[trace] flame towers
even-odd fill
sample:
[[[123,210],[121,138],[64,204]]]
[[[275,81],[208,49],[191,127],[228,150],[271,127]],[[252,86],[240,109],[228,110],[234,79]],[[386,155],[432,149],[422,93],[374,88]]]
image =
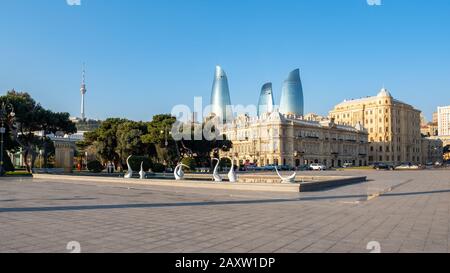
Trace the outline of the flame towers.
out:
[[[217,65],[214,80],[212,89],[211,100],[212,112],[217,116],[221,117],[223,121],[231,121],[233,117],[231,102],[228,81],[225,71],[219,66]]]
[[[258,116],[262,115],[263,113],[272,112],[274,107],[274,101],[273,94],[272,83],[265,83],[262,88],[259,99],[257,113]]]
[[[280,113],[288,115],[293,115],[304,116],[304,105],[303,92],[299,69],[296,69],[289,74],[287,79],[284,81],[281,98],[280,105]]]

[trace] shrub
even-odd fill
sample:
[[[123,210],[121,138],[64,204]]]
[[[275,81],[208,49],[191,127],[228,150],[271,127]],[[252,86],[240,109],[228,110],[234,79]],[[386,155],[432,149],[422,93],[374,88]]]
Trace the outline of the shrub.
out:
[[[98,173],[102,172],[104,168],[102,164],[98,160],[94,160],[87,163],[87,166],[88,170],[94,173]]]
[[[13,171],[11,172],[6,172],[6,176],[32,176],[32,174],[31,174],[26,171]]]
[[[143,162],[143,167],[144,171],[148,171],[150,169],[154,170],[153,169],[153,164],[150,158],[142,156],[132,156],[129,161],[132,170],[137,172],[141,170],[141,162]]]
[[[165,166],[163,164],[159,163],[154,163],[153,166],[152,170],[153,172],[157,172],[160,173],[165,171]]]
[[[232,164],[231,165],[231,160],[228,158],[221,158],[219,166],[221,167],[219,168],[230,168]],[[217,163],[216,161],[215,163]]]
[[[188,158],[183,158],[181,162],[182,163],[188,166],[189,166],[190,170],[188,171],[194,171],[197,166],[196,161],[194,158],[186,157]]]

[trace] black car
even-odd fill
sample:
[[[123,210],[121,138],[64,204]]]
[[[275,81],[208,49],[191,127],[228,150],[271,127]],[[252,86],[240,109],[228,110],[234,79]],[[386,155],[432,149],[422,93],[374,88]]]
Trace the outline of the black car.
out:
[[[373,166],[374,169],[379,170],[393,170],[396,168],[392,165],[391,165],[384,163],[375,163]]]
[[[308,171],[312,170],[310,166],[311,165],[303,165],[296,167],[296,170],[299,171]]]

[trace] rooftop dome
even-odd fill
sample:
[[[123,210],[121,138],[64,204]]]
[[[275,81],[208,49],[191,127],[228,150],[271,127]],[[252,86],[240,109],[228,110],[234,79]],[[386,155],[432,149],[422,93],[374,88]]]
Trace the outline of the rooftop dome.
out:
[[[390,93],[386,88],[382,88],[378,95],[376,96],[381,97],[392,97]]]

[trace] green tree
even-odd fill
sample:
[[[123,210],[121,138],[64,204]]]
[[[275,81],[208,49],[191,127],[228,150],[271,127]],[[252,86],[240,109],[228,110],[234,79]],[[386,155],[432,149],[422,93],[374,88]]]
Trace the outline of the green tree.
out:
[[[0,102],[4,102],[10,104],[14,107],[15,118],[8,123],[8,127],[13,144],[10,143],[9,149],[13,151],[17,151],[17,147],[22,147],[25,159],[25,163],[29,172],[33,171],[38,149],[43,149],[45,161],[53,146],[49,144],[48,134],[71,134],[76,133],[76,128],[74,123],[70,121],[68,113],[56,113],[49,110],[45,109],[33,99],[28,93],[12,91],[8,91],[6,95],[0,97]],[[43,136],[39,136],[34,133],[43,131]],[[27,163],[29,155],[31,158],[31,165]]]
[[[225,135],[218,134],[214,139],[210,140],[205,139],[203,136],[201,140],[195,140],[195,134],[199,135],[203,132],[199,132],[205,125],[203,124],[202,126],[196,125],[191,125],[191,135],[190,139],[183,139],[180,141],[181,151],[184,157],[185,156],[193,157],[197,159],[197,165],[204,167],[211,166],[211,156],[218,157],[219,151],[229,151],[232,147],[232,142],[226,139]],[[215,132],[216,128],[212,128],[212,131]]]
[[[97,154],[104,162],[111,161],[120,164],[122,167],[126,165],[126,160],[130,155],[141,156],[145,156],[149,155],[148,144],[143,142],[142,138],[147,132],[147,123],[143,122],[136,122],[125,119],[115,118],[109,118],[101,123],[98,129],[91,132],[86,133],[83,141],[77,144],[78,148],[86,150],[93,146]]]
[[[180,157],[178,148],[178,144],[174,141],[170,133],[173,125],[176,121],[176,118],[170,115],[166,114],[159,115],[155,115],[151,122],[147,123],[147,131],[145,135],[141,136],[142,142],[148,145],[147,148],[150,156],[154,157],[160,163],[165,162],[172,166],[177,163]]]
[[[128,121],[118,125],[116,135],[117,142],[116,151],[122,161],[124,162],[128,156],[132,155],[141,156],[148,154],[146,147],[142,140],[142,136],[146,134],[147,130],[147,127],[145,123],[141,122]]]
[[[125,119],[115,118],[109,118],[101,123],[100,127],[96,130],[85,134],[85,141],[87,145],[94,145],[97,153],[103,161],[110,161],[120,163],[121,161],[120,155],[117,152],[118,141],[117,140],[117,132],[119,125],[129,121]]]

